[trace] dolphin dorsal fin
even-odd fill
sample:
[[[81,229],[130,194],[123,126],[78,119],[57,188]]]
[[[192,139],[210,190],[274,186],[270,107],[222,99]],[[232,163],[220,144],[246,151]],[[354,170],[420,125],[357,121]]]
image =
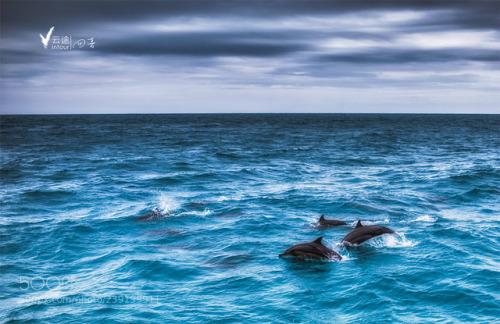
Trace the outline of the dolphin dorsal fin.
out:
[[[326,220],[324,218],[324,214],[323,216],[322,214],[319,220],[320,222]]]
[[[323,243],[321,242],[323,237],[318,237],[317,239],[312,242],[312,243],[321,244]]]
[[[360,220],[358,220],[358,221],[355,228],[358,228],[363,226]]]

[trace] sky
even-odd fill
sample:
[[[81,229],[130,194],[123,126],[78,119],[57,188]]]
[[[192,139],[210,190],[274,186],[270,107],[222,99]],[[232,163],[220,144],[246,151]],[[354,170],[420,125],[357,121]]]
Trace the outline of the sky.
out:
[[[1,114],[170,113],[500,113],[500,0],[434,1],[325,1],[306,0],[230,1],[134,1],[47,1],[1,0],[0,5]],[[41,36],[47,41],[46,49]]]

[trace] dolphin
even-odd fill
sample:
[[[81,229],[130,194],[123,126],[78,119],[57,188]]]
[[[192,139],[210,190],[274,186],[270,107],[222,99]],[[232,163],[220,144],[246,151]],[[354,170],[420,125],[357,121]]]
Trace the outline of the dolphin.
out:
[[[319,220],[316,225],[319,228],[333,227],[334,226],[346,225],[348,224],[343,221],[337,220],[326,220],[323,215],[322,214]]]
[[[342,258],[338,253],[323,245],[321,241],[323,237],[320,237],[315,240],[311,242],[307,243],[303,243],[295,245],[289,248],[283,253],[278,256],[281,257],[287,255],[294,256],[301,260],[308,259],[330,259],[341,260]]]
[[[387,233],[395,233],[394,231],[386,227],[375,225],[370,225],[366,226],[362,225],[360,219],[357,224],[355,229],[349,233],[343,238],[341,242],[346,242],[350,244],[360,244],[367,240],[380,235]]]
[[[153,211],[141,216],[135,220],[140,221],[150,221],[158,219],[164,217],[166,214],[161,213],[161,212],[156,209],[153,210]]]

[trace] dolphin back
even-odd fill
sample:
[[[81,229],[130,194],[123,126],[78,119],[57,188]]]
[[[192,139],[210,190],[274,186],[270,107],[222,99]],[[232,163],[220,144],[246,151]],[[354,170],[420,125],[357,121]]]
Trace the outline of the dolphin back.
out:
[[[335,226],[346,225],[348,224],[343,221],[339,220],[328,220],[324,218],[324,215],[322,215],[317,223],[318,227],[330,227]]]
[[[360,244],[374,237],[384,234],[390,234],[395,232],[388,228],[383,226],[373,225],[366,226],[362,225],[359,220],[356,228],[345,236],[342,240],[342,242],[347,242],[351,244]]]
[[[341,259],[341,256],[336,252],[321,244],[321,237],[310,243],[303,243],[295,245],[289,248],[283,253],[279,255],[281,257],[287,255],[298,257],[300,259],[331,259],[329,258]]]

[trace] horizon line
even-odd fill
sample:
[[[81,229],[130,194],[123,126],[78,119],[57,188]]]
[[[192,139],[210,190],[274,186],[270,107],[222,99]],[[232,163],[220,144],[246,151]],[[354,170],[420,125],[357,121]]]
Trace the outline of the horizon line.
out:
[[[443,113],[432,113],[426,112],[422,113],[414,112],[178,112],[156,113],[12,113],[4,114],[0,112],[0,117],[5,116],[86,116],[84,115],[93,116],[120,115],[500,115],[500,113],[469,113],[459,112],[455,113],[451,112]]]

